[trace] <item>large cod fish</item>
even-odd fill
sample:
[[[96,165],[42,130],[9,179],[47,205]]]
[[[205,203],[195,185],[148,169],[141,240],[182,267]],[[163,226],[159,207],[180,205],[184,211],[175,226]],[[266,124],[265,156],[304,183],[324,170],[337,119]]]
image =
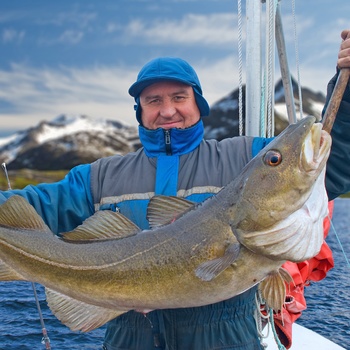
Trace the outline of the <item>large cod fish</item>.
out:
[[[111,319],[129,310],[147,312],[154,309],[192,307],[214,303],[235,296],[260,283],[261,289],[268,304],[275,309],[281,309],[284,300],[286,272],[281,272],[280,266],[287,260],[296,262],[311,258],[319,252],[323,239],[323,220],[327,213],[327,199],[324,182],[325,167],[332,139],[312,117],[308,117],[290,126],[248,163],[238,177],[226,186],[216,195],[200,204],[194,204],[184,199],[173,197],[155,197],[150,201],[148,215],[152,229],[143,231],[121,214],[100,210],[73,231],[63,234],[63,239],[55,236],[28,202],[20,196],[13,196],[0,206],[0,281],[23,280],[37,282],[45,286],[48,305],[59,320],[74,330],[89,331],[102,325]]]

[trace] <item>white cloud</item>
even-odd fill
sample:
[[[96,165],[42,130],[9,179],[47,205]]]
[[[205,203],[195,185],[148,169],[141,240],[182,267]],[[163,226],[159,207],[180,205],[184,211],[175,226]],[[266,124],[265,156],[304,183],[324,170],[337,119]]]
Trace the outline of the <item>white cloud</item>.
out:
[[[84,33],[80,31],[70,30],[65,30],[61,35],[58,40],[60,42],[70,44],[77,44],[81,41],[84,36]]]
[[[42,25],[46,26],[47,25],[64,26],[72,24],[76,25],[80,28],[84,28],[88,26],[97,19],[97,13],[93,12],[82,12],[74,8],[70,11],[62,12],[50,14],[49,17],[36,19],[36,23]]]
[[[231,13],[217,13],[206,16],[194,14],[188,14],[184,16],[179,20],[160,19],[149,22],[138,20],[133,20],[125,27],[124,32],[121,37],[126,38],[130,37],[144,39],[153,44],[186,44],[213,45],[217,46],[231,44],[237,39],[237,19],[235,14]]]
[[[12,29],[4,29],[2,33],[2,40],[5,44],[8,43],[14,42],[18,43],[22,42],[22,41],[25,36],[25,31],[19,31]]]
[[[238,87],[238,68],[237,59],[234,55],[230,55],[214,62],[208,62],[204,61],[196,64],[196,70],[198,74],[202,87],[204,95],[210,105],[216,102],[220,99],[227,95],[231,92]]]
[[[109,33],[113,33],[122,29],[122,26],[116,23],[110,22],[108,24],[107,22],[106,28],[106,32]]]
[[[238,22],[237,13],[233,12],[229,13],[222,13],[218,12],[207,15],[202,15],[190,13],[185,15],[178,19],[160,18],[149,21],[145,19],[135,19],[131,21],[125,26],[121,26],[115,23],[109,23],[107,32],[116,33],[120,39],[129,42],[137,38],[141,41],[156,45],[170,45],[177,44],[190,45],[194,44],[202,46],[215,47],[222,47],[235,46],[238,38]],[[297,28],[296,36],[305,34],[312,29],[314,22],[312,17],[293,16],[290,11],[282,15],[284,33],[286,42],[290,43],[294,41],[294,27]],[[263,14],[262,16],[261,32],[264,36],[265,28],[265,19]],[[243,22],[242,35],[245,39],[245,15],[243,12]]]
[[[0,92],[0,101],[12,106],[11,113],[1,110],[0,117],[0,124],[9,128],[26,128],[44,119],[49,120],[62,113],[73,114],[86,114],[94,117],[102,117],[119,120],[128,124],[136,124],[133,108],[133,101],[126,91],[134,80],[137,73],[123,67],[91,67],[82,69],[62,67],[58,69],[38,69],[18,64],[13,64],[11,71],[0,71],[0,85],[3,87]]]

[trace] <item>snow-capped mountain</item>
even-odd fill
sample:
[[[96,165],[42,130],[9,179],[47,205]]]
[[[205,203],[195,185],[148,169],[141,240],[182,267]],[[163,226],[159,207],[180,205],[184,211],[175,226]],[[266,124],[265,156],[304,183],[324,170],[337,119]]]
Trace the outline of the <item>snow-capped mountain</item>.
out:
[[[225,138],[239,135],[239,90],[237,89],[211,106],[211,112],[209,118],[203,118],[205,129],[205,135],[207,139],[216,139],[220,140]],[[303,109],[303,116],[312,115],[319,119],[325,102],[325,96],[321,93],[316,93],[307,88],[302,88],[301,91]],[[275,115],[275,135],[278,135],[288,124],[287,110],[286,108],[284,91],[282,81],[279,81],[275,87]],[[296,82],[292,80],[294,98],[296,107],[297,117],[299,116],[299,100],[298,87]],[[245,115],[245,85],[242,90],[243,110],[243,115]]]
[[[126,126],[118,122],[104,119],[96,119],[83,115],[72,116],[62,115],[49,122],[43,121],[36,126],[17,133],[9,137],[0,139],[0,161],[7,163],[7,167],[12,170],[24,168],[43,170],[69,169],[76,165],[84,163],[89,163],[99,158],[116,154],[124,154],[134,150],[139,147],[139,142],[137,130],[135,127]]]
[[[99,158],[117,154],[124,154],[135,150],[141,146],[136,127],[126,126],[119,122],[103,119],[96,119],[83,115],[72,116],[62,115],[51,121],[44,121],[34,127],[27,129],[5,138],[0,138],[0,163],[5,162],[9,170],[15,170],[24,168],[40,170],[57,170],[70,169],[76,165],[92,162]],[[211,106],[211,112],[209,116],[203,118],[205,129],[205,138],[212,138],[221,139],[238,135],[238,89]],[[302,91],[303,105],[303,115],[311,114],[319,118],[325,101],[325,96],[320,93],[315,93],[304,87]],[[280,81],[275,88],[275,135],[283,130],[288,124],[283,87]],[[299,101],[297,84],[293,81],[294,96],[298,107]],[[245,90],[243,86],[243,114],[244,110]]]

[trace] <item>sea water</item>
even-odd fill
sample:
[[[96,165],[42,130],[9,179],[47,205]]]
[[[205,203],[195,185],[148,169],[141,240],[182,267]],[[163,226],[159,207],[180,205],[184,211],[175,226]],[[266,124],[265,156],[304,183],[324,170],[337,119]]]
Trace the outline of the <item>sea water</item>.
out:
[[[343,254],[342,248],[350,260],[350,199],[336,199],[333,221],[335,231],[331,229],[327,241],[333,251],[335,263],[334,269],[330,271],[325,279],[306,288],[306,294],[308,309],[304,311],[298,323],[319,333],[347,349],[350,349],[350,284],[349,280],[350,268]],[[40,320],[35,301],[31,283],[25,282],[1,282],[0,287],[0,349],[43,350],[46,346],[42,344],[42,334]],[[42,286],[36,285],[45,324],[51,343],[52,350],[96,350],[101,348],[105,330],[105,326],[87,333],[72,332],[52,315],[46,304],[44,291]],[[338,235],[341,245],[338,242],[337,235]]]

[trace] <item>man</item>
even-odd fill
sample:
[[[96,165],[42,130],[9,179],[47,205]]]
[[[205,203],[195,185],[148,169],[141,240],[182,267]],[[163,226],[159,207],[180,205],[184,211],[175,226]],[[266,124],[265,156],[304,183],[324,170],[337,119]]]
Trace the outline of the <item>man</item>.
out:
[[[209,107],[202,94],[201,85],[193,68],[186,62],[177,58],[157,58],[144,66],[128,92],[135,98],[136,117],[140,124],[139,133],[143,148],[134,153],[101,159],[90,165],[81,165],[71,170],[64,180],[53,184],[41,184],[37,186],[29,186],[23,190],[6,191],[0,194],[0,200],[4,201],[13,194],[18,194],[26,198],[36,209],[54,233],[71,230],[98,210],[118,210],[143,229],[148,228],[146,210],[149,199],[156,194],[175,195],[199,202],[217,193],[220,189],[237,176],[244,166],[268,141],[262,138],[238,137],[219,142],[202,140],[204,132],[202,117],[209,115]],[[256,286],[242,294],[231,299],[203,307],[153,311],[145,315],[131,311],[109,322],[103,347],[108,350],[129,349],[261,349],[254,317]],[[350,92],[348,87],[333,129],[333,148],[328,165],[327,188],[330,199],[350,190],[350,128]],[[339,67],[350,67],[350,40],[345,40],[340,50],[338,63]]]

